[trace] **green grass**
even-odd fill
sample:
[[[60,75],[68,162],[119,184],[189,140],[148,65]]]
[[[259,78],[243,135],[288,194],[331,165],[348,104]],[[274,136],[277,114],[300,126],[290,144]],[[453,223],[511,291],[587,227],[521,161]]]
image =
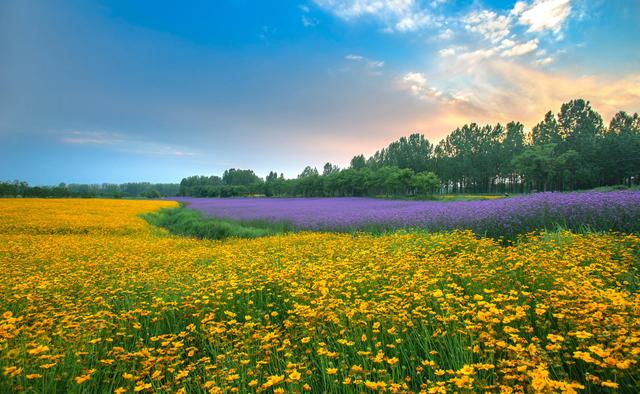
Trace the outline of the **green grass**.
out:
[[[191,237],[218,240],[229,238],[254,238],[274,235],[291,231],[291,226],[286,223],[271,223],[267,221],[239,221],[225,220],[207,217],[195,210],[184,207],[177,208],[165,208],[157,212],[149,213],[140,216],[151,224],[168,230],[173,234]]]

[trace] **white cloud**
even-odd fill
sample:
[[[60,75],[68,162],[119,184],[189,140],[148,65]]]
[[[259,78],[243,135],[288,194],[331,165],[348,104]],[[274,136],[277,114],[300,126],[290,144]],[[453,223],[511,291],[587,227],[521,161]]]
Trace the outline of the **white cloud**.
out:
[[[510,30],[511,18],[506,15],[500,15],[496,12],[485,10],[480,11],[474,11],[462,19],[465,24],[465,29],[472,32],[480,34],[486,39],[495,44],[499,42],[510,34]]]
[[[513,45],[508,49],[502,52],[502,56],[509,57],[513,57],[522,56],[530,53],[534,51],[538,48],[539,40],[537,39],[533,39],[527,42]]]
[[[523,0],[516,2],[510,12],[502,13],[486,9],[477,9],[471,12],[461,19],[465,30],[478,34],[482,40],[469,44],[471,50],[464,52],[459,51],[455,52],[459,59],[474,62],[492,57],[499,52],[502,57],[509,58],[515,58],[531,54],[533,52],[538,51],[534,65],[543,66],[552,62],[553,58],[546,56],[540,48],[541,33],[548,31],[553,32],[556,39],[562,39],[561,28],[571,13],[571,0]],[[450,49],[440,50],[440,56],[449,56],[454,55]],[[517,28],[518,24],[528,26],[526,33]],[[531,34],[538,35],[532,38]]]
[[[448,40],[454,37],[454,32],[452,29],[448,28],[446,28],[446,29],[439,34],[438,33],[438,38],[444,40]]]
[[[535,64],[542,66],[548,65],[549,64],[553,62],[555,60],[551,57],[544,57],[546,58],[542,58],[535,61]]]
[[[433,98],[440,98],[443,94],[442,92],[434,87],[428,86],[427,81],[425,74],[418,72],[409,72],[404,75],[401,81],[404,88],[410,91],[413,95],[422,99]]]
[[[517,2],[513,9],[512,14],[518,16],[518,22],[529,27],[528,32],[540,32],[549,30],[557,34],[559,33],[565,21],[571,13],[571,0],[535,0],[530,4],[523,1]]]
[[[450,0],[432,0],[430,4],[430,5],[432,8],[436,8],[445,3],[449,1]]]
[[[490,58],[496,54],[497,50],[496,48],[484,48],[473,51],[464,52],[458,55],[458,60],[470,64],[472,64],[484,59]]]
[[[367,16],[374,17],[382,21],[385,25],[384,32],[404,32],[415,31],[430,26],[438,26],[439,22],[426,9],[421,6],[421,2],[417,0],[313,0],[317,5],[328,10],[340,18],[347,20],[351,20]]]
[[[423,90],[426,86],[427,81],[426,77],[423,73],[413,72],[408,72],[403,78],[404,81],[407,82],[410,88],[414,93],[418,93]]]
[[[455,47],[448,47],[450,48],[446,48],[439,51],[440,56],[445,57],[447,57],[455,55],[457,51],[457,48]]]
[[[388,14],[403,15],[409,13],[415,6],[414,0],[314,0],[319,6],[330,10],[340,17],[345,19],[356,18],[367,14],[374,15],[383,15]]]
[[[416,14],[411,14],[406,16],[396,23],[395,27],[398,31],[402,32],[409,31],[413,31],[418,29],[424,26],[428,25],[431,19],[428,15],[421,13]]]

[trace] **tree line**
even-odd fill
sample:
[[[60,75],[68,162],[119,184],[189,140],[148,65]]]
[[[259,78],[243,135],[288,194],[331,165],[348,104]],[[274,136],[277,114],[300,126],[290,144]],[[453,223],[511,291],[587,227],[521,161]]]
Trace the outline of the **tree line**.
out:
[[[144,198],[159,198],[163,196],[174,196],[178,194],[180,190],[179,184],[171,183],[155,183],[143,182],[116,184],[107,183],[99,184],[69,184],[61,183],[56,186],[31,186],[26,182],[17,180],[13,181],[0,182],[0,197],[61,198],[133,198],[137,197]]]
[[[436,193],[520,193],[534,191],[568,191],[615,185],[631,186],[640,182],[640,118],[637,113],[632,115],[622,111],[616,114],[606,127],[602,118],[584,99],[576,99],[563,104],[557,114],[550,111],[528,134],[520,122],[482,126],[473,123],[457,128],[435,146],[421,134],[416,133],[393,142],[368,158],[361,154],[353,157],[348,168],[341,169],[327,162],[320,173],[316,168],[306,167],[296,179],[287,179],[273,171],[263,180],[250,170],[230,169],[221,177],[194,176],[182,179],[179,192],[184,196],[221,197],[254,195],[310,197],[314,196],[425,195]]]
[[[184,196],[205,197],[230,197],[254,195],[301,197],[328,197],[351,196],[380,195],[408,195],[412,196],[433,194],[439,190],[440,181],[435,173],[426,171],[416,172],[411,169],[386,166],[374,170],[367,168],[350,168],[340,169],[334,165],[327,163],[320,174],[316,168],[306,167],[298,177],[293,179],[285,179],[282,173],[279,175],[272,170],[264,180],[256,175],[252,170],[231,169],[226,171],[222,178],[217,176],[193,176],[184,178],[180,184],[180,195]],[[243,177],[231,178],[226,174],[236,174],[241,172]]]

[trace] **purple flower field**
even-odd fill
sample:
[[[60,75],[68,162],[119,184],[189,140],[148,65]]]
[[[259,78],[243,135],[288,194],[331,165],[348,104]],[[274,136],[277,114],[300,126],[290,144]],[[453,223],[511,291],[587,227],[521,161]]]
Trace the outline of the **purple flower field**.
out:
[[[559,225],[565,228],[576,230],[587,228],[595,230],[612,230],[624,232],[640,232],[640,191],[620,191],[615,192],[549,193],[541,193],[518,197],[492,200],[447,202],[390,200],[367,198],[244,198],[230,199],[208,198],[175,198],[175,200],[187,203],[190,208],[198,210],[211,217],[242,221],[253,221],[258,220],[279,223],[285,222],[298,229],[323,230],[418,228],[433,231],[460,229],[470,229],[480,235],[512,237],[518,234]]]

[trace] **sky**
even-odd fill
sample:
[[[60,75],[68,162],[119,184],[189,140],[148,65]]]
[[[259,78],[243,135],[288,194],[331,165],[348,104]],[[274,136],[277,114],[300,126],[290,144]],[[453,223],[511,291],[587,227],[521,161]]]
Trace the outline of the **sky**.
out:
[[[529,130],[550,110],[557,112],[562,103],[574,98],[588,99],[607,124],[616,111],[640,112],[640,0],[229,0],[176,2],[167,0],[110,1],[102,0],[0,0],[0,180],[21,179],[35,185],[142,181],[179,182],[184,176],[221,174],[226,168],[251,168],[261,177],[273,170],[294,178],[307,164],[321,168],[327,161],[344,167],[356,153],[369,155],[400,137],[420,131],[434,144],[462,124],[521,121]]]

